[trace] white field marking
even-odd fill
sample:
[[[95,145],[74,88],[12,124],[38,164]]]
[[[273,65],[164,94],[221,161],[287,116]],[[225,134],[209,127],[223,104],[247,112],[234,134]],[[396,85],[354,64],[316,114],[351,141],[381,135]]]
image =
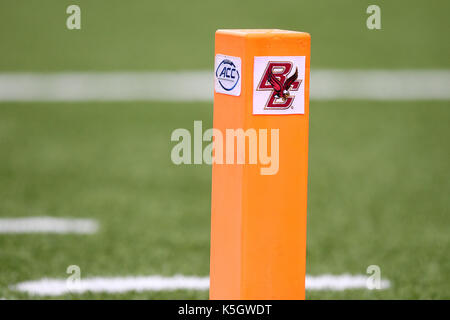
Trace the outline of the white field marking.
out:
[[[213,101],[213,74],[209,71],[173,71],[171,72],[106,72],[40,73],[0,73],[0,101],[157,101]],[[313,70],[311,77],[311,99],[324,100],[349,99],[382,100],[450,100],[450,70],[412,70]]]
[[[76,219],[66,218],[44,217],[26,217],[22,218],[0,218],[0,234],[46,233],[52,233],[65,234],[69,233],[86,234],[91,234],[96,232],[99,226],[97,221],[90,219]]]
[[[212,95],[213,81],[209,71],[195,71],[181,72],[153,72],[133,73],[127,72],[87,73],[80,72],[68,73],[51,73],[47,74],[31,73],[8,73],[0,74],[0,101],[129,101],[133,100],[148,101],[209,101]]]
[[[200,277],[176,275],[172,277],[154,276],[120,277],[97,277],[81,279],[79,283],[73,284],[71,288],[68,287],[67,280],[45,278],[40,280],[23,282],[17,284],[10,287],[13,290],[24,292],[34,295],[47,296],[55,296],[67,293],[101,292],[112,293],[122,293],[132,291],[142,292],[145,291],[168,291],[184,289],[185,290],[209,290],[209,277]],[[322,290],[339,291],[349,289],[366,289],[367,276],[343,274],[344,275],[332,275],[306,276],[306,290]],[[390,282],[387,280],[381,280],[381,289],[386,289],[390,287]]]
[[[362,275],[353,275],[349,274],[335,275],[323,274],[325,275],[312,276],[306,275],[305,283],[306,289],[311,290],[321,290],[340,291],[350,289],[368,289],[367,284],[368,276]],[[386,289],[390,287],[390,281],[383,278],[380,282],[380,289]]]

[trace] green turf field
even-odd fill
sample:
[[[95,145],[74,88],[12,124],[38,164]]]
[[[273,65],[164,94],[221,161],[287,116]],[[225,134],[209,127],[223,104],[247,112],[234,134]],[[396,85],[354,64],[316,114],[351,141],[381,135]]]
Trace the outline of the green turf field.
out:
[[[450,28],[447,17],[450,5],[446,0],[416,0],[376,1],[381,6],[382,30],[376,31],[366,29],[366,8],[375,1],[360,0],[319,1],[279,0],[275,4],[269,1],[251,0],[208,1],[200,0],[183,1],[111,0],[33,0],[29,1],[1,0],[0,5],[0,36],[4,50],[0,54],[0,70],[50,71],[71,70],[168,70],[201,69],[213,67],[214,31],[219,28],[274,28],[306,31],[312,34],[312,67],[331,68],[450,68],[448,56],[450,45],[446,35]],[[82,11],[82,30],[69,32],[65,27],[67,5],[78,3]]]
[[[54,216],[98,219],[100,231],[92,235],[0,235],[0,298],[39,298],[12,290],[8,286],[19,282],[44,278],[65,278],[67,265],[79,265],[83,276],[173,275],[178,274],[204,276],[209,275],[209,240],[211,167],[206,165],[176,166],[170,161],[171,133],[176,128],[193,128],[193,120],[203,120],[203,128],[212,127],[212,103],[113,102],[107,103],[18,103],[0,102],[0,217]],[[368,265],[381,266],[382,277],[391,280],[391,287],[385,290],[307,291],[307,299],[450,299],[450,248],[449,173],[450,101],[314,101],[310,103],[310,127],[307,274],[364,274]],[[274,5],[253,1],[165,1],[157,4],[149,1],[76,1],[82,8],[82,31],[68,31],[65,27],[65,9],[72,1],[27,1],[1,0],[0,5],[0,73],[20,71],[109,71],[194,70],[211,68],[213,63],[213,34],[217,28],[279,28],[306,31],[312,33],[312,68],[365,69],[450,69],[450,44],[447,40],[449,1],[376,1],[382,9],[382,31],[369,31],[365,26],[365,9],[371,1],[281,1]],[[55,298],[196,299],[208,298],[208,291],[178,291],[113,294],[99,293],[60,296]]]

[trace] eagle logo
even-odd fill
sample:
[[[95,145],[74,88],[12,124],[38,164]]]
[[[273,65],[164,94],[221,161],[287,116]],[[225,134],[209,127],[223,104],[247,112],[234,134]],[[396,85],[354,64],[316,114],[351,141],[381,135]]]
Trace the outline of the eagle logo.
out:
[[[298,68],[296,68],[296,69],[293,75],[292,75],[288,78],[283,83],[275,77],[272,71],[273,70],[269,70],[268,77],[268,82],[271,84],[274,91],[274,97],[277,99],[281,98],[285,102],[289,96],[290,98],[290,94],[289,91],[293,83],[297,80],[298,76]]]

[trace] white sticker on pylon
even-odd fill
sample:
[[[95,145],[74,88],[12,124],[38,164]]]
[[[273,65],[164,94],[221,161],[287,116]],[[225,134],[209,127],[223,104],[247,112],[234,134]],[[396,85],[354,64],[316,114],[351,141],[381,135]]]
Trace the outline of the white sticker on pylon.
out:
[[[304,114],[304,109],[305,97],[304,93],[305,79],[305,56],[260,56],[254,58],[253,99],[253,114],[262,115]]]
[[[216,92],[235,96],[239,96],[241,92],[241,58],[239,57],[229,56],[217,54],[215,57],[215,90]]]

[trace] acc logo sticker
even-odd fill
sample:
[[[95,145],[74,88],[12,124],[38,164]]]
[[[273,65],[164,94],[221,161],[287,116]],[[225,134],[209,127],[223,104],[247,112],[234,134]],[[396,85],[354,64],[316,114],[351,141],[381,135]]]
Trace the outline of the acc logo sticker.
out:
[[[235,96],[239,96],[241,92],[241,61],[240,57],[227,56],[218,54],[215,58],[215,90],[217,93],[221,93]]]

